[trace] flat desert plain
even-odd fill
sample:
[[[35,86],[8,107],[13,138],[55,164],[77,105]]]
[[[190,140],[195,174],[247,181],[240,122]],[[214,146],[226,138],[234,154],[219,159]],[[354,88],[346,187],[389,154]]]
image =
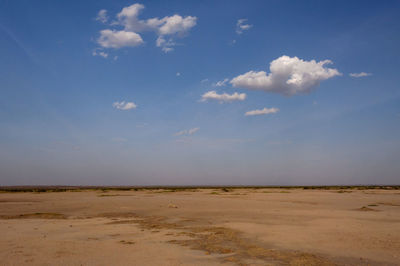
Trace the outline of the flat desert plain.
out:
[[[116,190],[85,190],[37,193],[19,192],[15,193],[5,192],[0,193],[0,265],[222,265],[400,265],[400,190],[368,189],[328,189],[237,188],[233,189],[210,188],[206,189],[149,189],[124,191]]]

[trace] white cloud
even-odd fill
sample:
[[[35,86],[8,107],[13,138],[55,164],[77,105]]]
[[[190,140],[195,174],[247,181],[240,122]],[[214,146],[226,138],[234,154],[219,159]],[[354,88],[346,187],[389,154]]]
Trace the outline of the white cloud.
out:
[[[254,90],[261,90],[267,92],[272,92],[290,96],[300,93],[309,93],[320,84],[321,81],[337,76],[342,74],[336,69],[326,67],[325,65],[333,63],[329,60],[326,60],[318,62],[314,60],[309,61],[305,61],[296,57],[290,57],[285,55],[273,60],[270,64],[270,73],[268,74],[264,71],[250,71],[234,78],[229,82],[235,87],[239,87]]]
[[[160,20],[160,25],[161,25],[158,29],[159,34],[162,35],[183,34],[190,30],[191,28],[195,26],[197,22],[197,18],[192,16],[189,16],[183,17],[179,15],[174,15],[169,17],[167,16]]]
[[[123,110],[127,110],[136,109],[137,107],[138,106],[134,103],[132,102],[128,102],[123,101],[119,102],[115,102],[113,103],[113,107],[117,108],[115,109]]]
[[[280,110],[277,108],[264,108],[260,110],[255,110],[249,111],[245,113],[245,116],[264,115],[276,113]]]
[[[370,76],[372,75],[371,73],[361,72],[359,73],[350,73],[349,76],[357,78]]]
[[[168,42],[164,37],[160,36],[159,36],[156,41],[156,46],[161,48],[163,52],[167,53],[172,51],[175,49],[172,47],[176,46],[176,44],[173,40],[172,38],[168,39]]]
[[[144,123],[136,125],[136,128],[143,128],[147,126],[149,124],[147,123]]]
[[[161,47],[165,44],[166,40],[162,37],[158,37],[156,41],[156,45],[157,47]]]
[[[201,79],[201,83],[205,83],[209,81],[209,80],[210,79],[206,78],[202,80]]]
[[[228,78],[224,78],[226,79],[217,82],[212,85],[215,87],[227,86],[226,85],[226,84],[229,80]]]
[[[198,127],[194,128],[192,128],[187,130],[183,130],[178,132],[173,135],[175,136],[191,135],[192,135],[196,133],[200,128]]]
[[[183,17],[177,14],[170,16],[166,16],[160,19],[158,18],[152,18],[145,20],[141,20],[138,18],[139,14],[144,7],[144,5],[140,4],[135,4],[123,8],[120,13],[117,14],[118,24],[122,25],[126,31],[140,32],[148,30],[154,30],[161,36],[165,35],[182,34],[186,32],[196,25],[197,18],[192,16]]]
[[[104,52],[99,52],[99,55],[105,58],[109,57],[108,56],[108,54]]]
[[[179,136],[187,134],[187,130],[183,130],[181,131],[180,131],[174,134],[174,136]]]
[[[193,128],[188,130],[188,135],[192,135],[197,132],[200,128]]]
[[[168,47],[163,47],[162,50],[163,52],[168,53],[174,50],[174,48]]]
[[[161,48],[166,53],[173,51],[173,47],[177,45],[174,40],[175,37],[183,37],[192,28],[197,24],[197,17],[189,16],[183,17],[180,15],[176,14],[172,16],[166,16],[163,18],[150,18],[146,20],[140,20],[139,17],[140,12],[144,9],[144,5],[140,4],[133,4],[133,5],[125,7],[116,15],[117,20],[111,24],[115,26],[119,25],[123,26],[123,30],[117,32],[127,32],[135,34],[138,44],[144,43],[143,41],[138,33],[145,31],[152,31],[156,33],[158,37],[156,41],[156,46]],[[118,48],[128,46],[137,46],[126,42],[118,42],[118,44],[111,45],[106,41],[106,47],[99,37],[98,43],[102,46],[108,48]],[[105,34],[101,32],[101,37]],[[115,31],[107,30],[113,32]],[[132,39],[133,35],[131,35]]]
[[[217,100],[222,103],[223,102],[242,101],[246,99],[246,95],[247,94],[243,93],[240,94],[236,92],[232,94],[231,95],[226,93],[220,94],[219,94],[215,91],[210,91],[203,94],[201,100],[199,101],[216,100]]]
[[[250,24],[246,24],[247,19],[240,19],[237,21],[236,28],[236,33],[238,34],[242,34],[243,32],[248,30],[254,26]]]
[[[97,50],[94,50],[92,53],[93,56],[101,56],[105,58],[109,57],[108,56],[108,53],[102,51],[98,52]]]
[[[101,23],[105,23],[107,22],[109,18],[107,14],[107,10],[103,9],[99,11],[97,16],[96,19],[98,21],[103,22]]]
[[[176,76],[180,76],[181,74],[182,73],[178,72],[177,71]]]
[[[164,36],[176,35],[181,37],[188,32],[191,28],[195,26],[197,22],[197,18],[192,16],[183,17],[179,15],[174,15],[172,16],[167,16],[162,19],[155,18],[147,20],[146,24],[156,29],[156,31],[159,36],[156,42],[156,46],[159,47],[166,53],[173,51],[174,49],[173,47],[177,45],[171,36],[167,41]]]
[[[117,15],[118,22],[114,23],[124,26],[124,30],[134,32],[140,32],[147,29],[148,26],[146,25],[145,21],[138,20],[138,16],[142,9],[144,9],[144,5],[136,3],[130,6],[124,7]]]
[[[107,48],[113,48],[117,49],[123,47],[132,47],[137,46],[143,43],[143,41],[140,35],[136,33],[132,32],[124,31],[125,30],[118,31],[106,29],[107,30],[104,30],[100,31],[101,36],[99,37],[98,42],[102,47]]]

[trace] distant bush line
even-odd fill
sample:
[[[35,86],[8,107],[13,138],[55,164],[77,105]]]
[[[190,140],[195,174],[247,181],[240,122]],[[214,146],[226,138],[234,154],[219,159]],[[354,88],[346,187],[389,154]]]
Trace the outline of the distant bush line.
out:
[[[360,190],[374,189],[393,190],[400,190],[400,185],[391,185],[387,186],[375,185],[363,185],[361,186],[147,186],[143,187],[135,186],[0,186],[0,192],[32,192],[36,193],[53,192],[77,192],[90,190],[109,191],[131,191],[154,190],[167,190],[170,192],[174,192],[198,189],[221,189],[224,191],[229,191],[233,189],[293,189],[316,190],[341,190],[345,189]]]

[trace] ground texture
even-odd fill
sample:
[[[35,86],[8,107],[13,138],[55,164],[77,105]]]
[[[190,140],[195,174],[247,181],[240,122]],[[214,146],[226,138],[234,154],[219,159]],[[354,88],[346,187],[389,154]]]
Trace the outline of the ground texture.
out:
[[[0,192],[0,265],[222,265],[400,265],[400,191],[377,189],[314,190],[270,188],[245,188],[227,189],[215,188],[211,189],[154,189],[121,191],[117,190],[81,190],[62,192],[12,192]]]

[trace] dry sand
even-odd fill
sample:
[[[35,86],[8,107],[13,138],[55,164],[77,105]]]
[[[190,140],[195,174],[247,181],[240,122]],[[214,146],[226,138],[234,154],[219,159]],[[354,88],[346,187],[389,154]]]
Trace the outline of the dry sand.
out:
[[[222,264],[231,265],[400,265],[400,190],[345,190],[261,189],[234,189],[227,191],[220,189],[206,189],[175,191],[165,190],[118,191],[96,191],[29,193],[0,193],[0,265],[218,265]]]

